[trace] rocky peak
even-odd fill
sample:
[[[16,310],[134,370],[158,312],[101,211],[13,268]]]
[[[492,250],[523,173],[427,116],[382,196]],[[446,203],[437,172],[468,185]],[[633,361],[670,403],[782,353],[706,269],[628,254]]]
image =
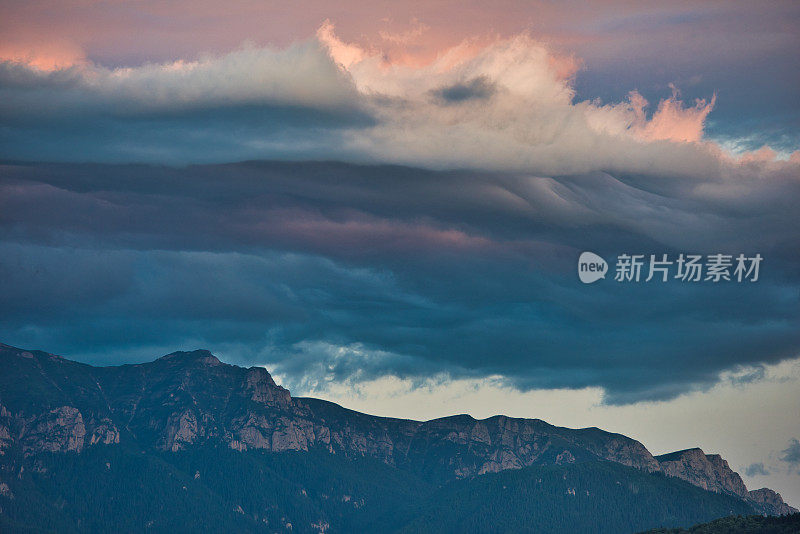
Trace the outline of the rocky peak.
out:
[[[790,506],[784,502],[780,494],[768,488],[763,488],[747,492],[749,500],[760,512],[770,515],[785,515],[799,512],[798,510]]]
[[[282,387],[277,385],[264,367],[252,367],[247,370],[245,377],[244,385],[245,389],[250,395],[251,400],[264,404],[277,404],[286,407],[291,406],[291,397],[289,391]]]
[[[729,467],[728,463],[717,454],[707,455],[699,448],[693,448],[662,455],[656,457],[662,470],[665,474],[683,479],[695,485],[714,492],[732,494],[746,499],[748,495],[746,487],[740,476]]]

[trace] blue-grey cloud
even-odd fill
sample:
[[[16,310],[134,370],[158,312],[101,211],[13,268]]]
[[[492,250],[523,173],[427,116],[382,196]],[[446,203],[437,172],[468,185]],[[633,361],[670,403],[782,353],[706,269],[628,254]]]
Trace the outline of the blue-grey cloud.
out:
[[[754,463],[746,467],[744,471],[748,477],[761,476],[767,476],[771,473],[767,470],[762,462],[759,463]]]
[[[797,467],[800,463],[800,442],[796,439],[791,439],[789,445],[786,449],[782,451],[782,455],[780,457],[781,460],[789,464],[793,467]]]
[[[207,347],[238,363],[270,363],[295,383],[390,374],[411,378],[443,373],[459,377],[500,375],[519,388],[603,386],[611,403],[667,398],[716,383],[721,372],[797,356],[800,343],[798,214],[793,199],[800,197],[798,181],[779,167],[767,176],[729,180],[601,173],[552,177],[469,171],[439,172],[407,167],[312,163],[254,162],[181,167],[78,164],[4,165],[0,174],[0,340],[21,346],[45,349],[92,362],[141,361],[178,348]],[[765,260],[758,283],[616,283],[611,278],[586,287],[575,276],[577,256],[589,249],[612,261],[619,253],[761,253]]]
[[[187,64],[145,65],[132,69],[111,70],[96,66],[82,66],[47,73],[10,60],[0,63],[0,157],[26,160],[199,162],[236,160],[262,154],[285,158],[314,153],[321,158],[339,149],[342,129],[364,128],[375,121],[361,106],[354,84],[334,62],[319,42],[311,41],[281,50],[244,48],[221,57],[210,57]]]

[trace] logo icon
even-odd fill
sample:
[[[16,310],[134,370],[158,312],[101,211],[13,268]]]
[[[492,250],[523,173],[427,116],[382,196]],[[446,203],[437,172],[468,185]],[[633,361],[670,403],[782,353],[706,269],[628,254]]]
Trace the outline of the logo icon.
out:
[[[608,265],[604,259],[596,254],[586,251],[581,254],[578,261],[578,275],[581,281],[586,284],[592,283],[602,278],[604,278],[608,271]]]

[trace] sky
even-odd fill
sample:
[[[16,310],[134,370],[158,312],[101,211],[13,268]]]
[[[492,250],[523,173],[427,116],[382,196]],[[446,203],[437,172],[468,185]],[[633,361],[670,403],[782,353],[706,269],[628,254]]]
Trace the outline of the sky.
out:
[[[0,21],[0,341],[102,365],[146,361],[179,349],[207,348],[232,364],[267,366],[294,394],[319,396],[371,413],[423,419],[466,411],[478,417],[502,413],[569,426],[597,426],[637,438],[655,453],[697,446],[727,458],[752,489],[768,485],[800,505],[800,211],[800,134],[798,60],[800,8],[796,3],[702,2],[360,2],[328,3],[81,1],[2,2]],[[704,281],[614,280],[617,259],[624,254],[675,260],[682,254],[763,257],[757,281]],[[591,285],[578,280],[578,256],[590,250],[608,261],[610,273]]]

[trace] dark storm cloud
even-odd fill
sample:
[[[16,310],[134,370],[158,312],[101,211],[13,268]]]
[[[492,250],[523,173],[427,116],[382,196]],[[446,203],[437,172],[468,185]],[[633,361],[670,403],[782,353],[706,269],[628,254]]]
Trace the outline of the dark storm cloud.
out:
[[[312,384],[322,379],[367,378],[391,374],[414,379],[442,372],[454,376],[502,375],[519,388],[603,386],[611,403],[667,398],[715,383],[723,371],[757,366],[797,355],[800,339],[797,200],[800,186],[791,170],[778,166],[766,176],[698,179],[600,173],[552,178],[510,173],[442,172],[391,166],[360,166],[335,163],[260,163],[174,167],[135,165],[5,165],[0,172],[0,336],[4,342],[49,350],[101,363],[149,359],[176,348],[205,346],[240,364],[269,362],[295,384]],[[760,282],[736,284],[619,284],[610,279],[586,287],[576,279],[576,259],[582,250],[592,250],[612,261],[619,253],[761,253],[765,258]]]

